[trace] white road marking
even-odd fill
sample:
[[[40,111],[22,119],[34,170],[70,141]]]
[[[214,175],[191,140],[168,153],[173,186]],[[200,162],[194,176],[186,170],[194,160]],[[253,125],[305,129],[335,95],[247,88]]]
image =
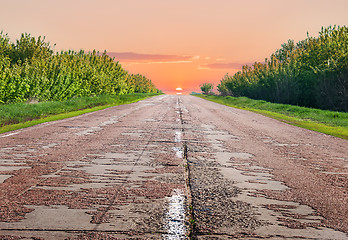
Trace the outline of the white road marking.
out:
[[[186,239],[185,213],[185,209],[184,205],[185,199],[184,195],[180,189],[175,189],[172,194],[172,196],[168,198],[169,205],[168,206],[168,210],[165,216],[166,229],[168,233],[164,235],[165,240],[166,239],[173,240],[182,239]]]
[[[8,134],[1,136],[0,135],[1,138],[10,136],[15,135],[20,133],[20,131],[18,132],[16,132]]]

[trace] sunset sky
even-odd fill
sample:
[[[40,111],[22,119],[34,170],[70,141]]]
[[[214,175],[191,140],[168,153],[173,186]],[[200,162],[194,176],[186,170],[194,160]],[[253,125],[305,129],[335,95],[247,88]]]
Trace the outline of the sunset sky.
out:
[[[322,26],[337,25],[348,25],[348,0],[294,0],[290,1],[276,0],[251,0],[245,1],[223,0],[66,0],[0,0],[0,30],[9,34],[12,42],[26,32],[35,36],[46,36],[46,40],[56,45],[55,50],[90,50],[106,51],[123,65],[125,69],[132,73],[141,73],[151,79],[158,88],[168,93],[174,93],[176,88],[182,88],[184,93],[199,91],[199,84],[208,81],[217,85],[226,73],[232,74],[241,69],[241,65],[263,60],[289,39],[298,41],[306,38],[307,34],[316,37]]]

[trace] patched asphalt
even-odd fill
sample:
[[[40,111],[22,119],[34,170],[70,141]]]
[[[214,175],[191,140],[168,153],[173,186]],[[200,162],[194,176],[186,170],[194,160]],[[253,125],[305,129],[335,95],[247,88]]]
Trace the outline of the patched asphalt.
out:
[[[118,106],[68,119],[47,123],[0,135],[0,239],[226,239],[347,239],[348,223],[347,194],[348,158],[347,141],[296,127],[253,113],[224,106],[195,97],[162,95],[128,105]]]

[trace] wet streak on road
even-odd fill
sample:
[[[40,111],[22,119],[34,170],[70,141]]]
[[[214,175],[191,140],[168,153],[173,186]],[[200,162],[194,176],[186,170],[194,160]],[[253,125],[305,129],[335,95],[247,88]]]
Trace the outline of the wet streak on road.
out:
[[[348,224],[347,211],[347,141],[298,128],[252,113],[231,108],[190,96],[158,96],[137,103],[115,107],[69,119],[49,123],[5,134],[0,135],[0,239],[21,239],[34,237],[42,239],[187,239],[189,234],[193,239],[299,239],[347,239]]]

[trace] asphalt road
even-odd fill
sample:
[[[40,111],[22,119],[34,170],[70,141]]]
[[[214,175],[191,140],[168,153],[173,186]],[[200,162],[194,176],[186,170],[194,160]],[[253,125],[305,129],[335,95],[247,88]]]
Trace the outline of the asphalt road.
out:
[[[185,239],[189,238],[198,239],[348,239],[348,141],[299,128],[253,113],[228,107],[190,96],[177,96],[163,95],[128,105],[118,106],[68,119],[47,123],[0,135],[0,239]]]

